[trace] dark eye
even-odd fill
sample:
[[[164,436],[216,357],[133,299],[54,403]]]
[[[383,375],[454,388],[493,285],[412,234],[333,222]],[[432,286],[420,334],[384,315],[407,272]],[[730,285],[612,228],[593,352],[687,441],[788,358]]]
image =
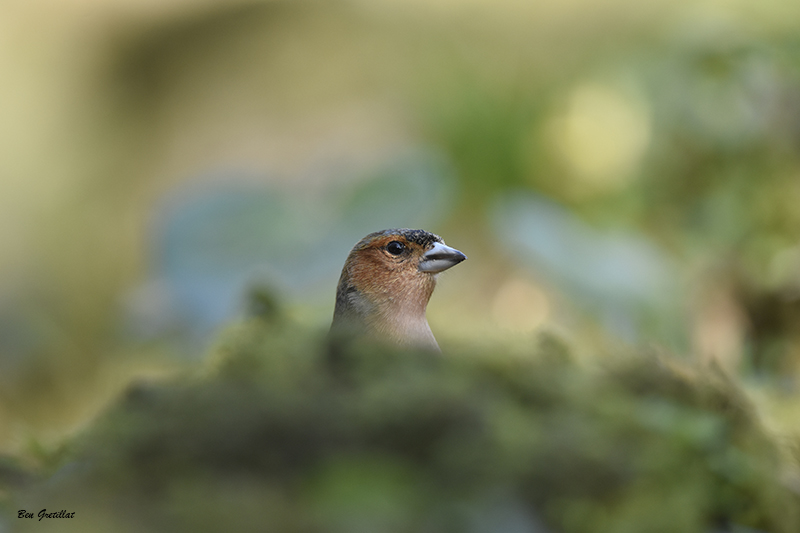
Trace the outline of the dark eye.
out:
[[[386,246],[386,250],[393,255],[399,255],[405,250],[405,246],[401,243],[397,241],[392,241]]]

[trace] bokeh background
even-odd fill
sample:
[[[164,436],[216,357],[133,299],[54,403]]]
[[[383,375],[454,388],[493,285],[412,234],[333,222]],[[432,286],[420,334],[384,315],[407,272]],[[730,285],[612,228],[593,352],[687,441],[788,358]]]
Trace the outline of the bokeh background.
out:
[[[330,322],[336,281],[349,248],[364,234],[387,227],[420,227],[436,232],[470,259],[443,275],[429,307],[429,319],[441,345],[525,346],[540,331],[556,332],[578,353],[593,358],[626,346],[648,346],[719,365],[744,383],[764,409],[767,421],[785,433],[800,435],[797,383],[800,354],[800,4],[790,1],[474,0],[256,1],[29,0],[4,2],[0,10],[0,375],[0,451],[35,458],[90,422],[131,381],[201,364],[216,332],[245,313],[249,293],[268,290],[297,321],[322,332]]]

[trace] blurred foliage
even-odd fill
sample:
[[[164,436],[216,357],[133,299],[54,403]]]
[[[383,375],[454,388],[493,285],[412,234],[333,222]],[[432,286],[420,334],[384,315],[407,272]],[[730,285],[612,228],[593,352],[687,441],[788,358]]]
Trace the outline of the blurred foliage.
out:
[[[800,9],[795,2],[568,1],[416,2],[409,0],[84,2],[9,2],[0,7],[0,143],[0,446],[0,495],[6,496],[62,463],[63,443],[94,420],[133,380],[157,378],[199,366],[218,328],[247,310],[266,319],[280,315],[271,291],[245,298],[248,287],[269,285],[302,328],[270,337],[256,325],[244,326],[229,361],[249,369],[244,377],[224,365],[218,376],[142,389],[104,419],[110,455],[74,461],[48,483],[84,488],[97,500],[96,529],[124,529],[116,510],[130,516],[148,507],[146,482],[132,473],[137,443],[152,443],[153,482],[167,492],[152,523],[211,529],[218,517],[196,502],[217,496],[249,510],[271,501],[278,525],[372,530],[389,517],[405,530],[423,522],[479,531],[501,522],[508,531],[584,531],[590,522],[618,532],[655,520],[686,520],[687,531],[746,527],[787,532],[798,524],[790,512],[780,519],[765,497],[789,498],[776,481],[785,471],[758,419],[781,439],[796,442],[800,409],[800,178]],[[444,348],[461,346],[465,354],[436,364],[378,356],[372,369],[357,353],[343,370],[352,392],[337,389],[323,350],[306,336],[330,321],[336,279],[347,251],[362,235],[387,226],[418,226],[439,233],[471,259],[442,278],[429,308],[430,325]],[[393,448],[372,434],[389,421],[366,422],[354,402],[380,396],[380,387],[407,394],[410,402],[442,401],[442,443],[411,438],[408,450]],[[220,467],[166,465],[178,453],[167,442],[200,441],[190,458],[228,457],[211,433],[218,424],[245,440],[229,449],[243,462]],[[282,454],[305,424],[317,423],[325,409],[342,418],[341,427],[327,420],[290,469],[273,479],[268,453]],[[562,332],[580,363],[529,360],[531,336],[544,328]],[[652,344],[684,356],[683,372],[639,353]],[[269,375],[308,386],[309,399],[278,395]],[[601,373],[583,368],[621,350],[638,354]],[[265,425],[280,415],[298,419],[279,428],[288,442],[272,442]],[[130,506],[103,490],[115,477],[129,486]],[[418,405],[397,404],[398,423],[412,424]],[[441,444],[454,458],[407,456]],[[362,524],[335,513],[363,502]],[[588,473],[586,486],[578,490],[570,460]],[[630,450],[633,466],[620,467],[615,449]],[[286,507],[309,511],[308,524],[300,522]],[[86,454],[94,456],[99,437],[87,437]],[[476,423],[448,419],[450,407]],[[526,405],[524,393],[553,399]],[[451,487],[463,468],[464,493]],[[531,382],[514,385],[512,368]],[[636,381],[654,387],[652,395],[636,388]],[[755,416],[744,395],[759,405]],[[137,518],[129,528],[148,529]]]
[[[796,485],[797,467],[775,438],[765,430],[744,392],[724,373],[648,353],[621,355],[588,367],[577,363],[561,340],[545,334],[526,356],[466,349],[440,357],[372,345],[332,344],[279,316],[269,314],[232,327],[220,340],[209,369],[201,375],[132,386],[123,398],[72,446],[71,459],[44,483],[30,484],[14,497],[15,508],[31,508],[39,502],[76,512],[75,520],[15,521],[19,531],[356,531],[697,532],[753,530],[790,533],[800,527],[800,496],[790,488]]]

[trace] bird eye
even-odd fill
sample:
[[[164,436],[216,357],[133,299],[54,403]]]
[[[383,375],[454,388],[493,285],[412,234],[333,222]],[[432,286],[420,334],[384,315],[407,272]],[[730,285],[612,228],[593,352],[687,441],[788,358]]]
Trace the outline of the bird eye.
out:
[[[399,255],[405,250],[405,246],[401,243],[397,241],[392,241],[386,246],[386,250],[393,255]]]

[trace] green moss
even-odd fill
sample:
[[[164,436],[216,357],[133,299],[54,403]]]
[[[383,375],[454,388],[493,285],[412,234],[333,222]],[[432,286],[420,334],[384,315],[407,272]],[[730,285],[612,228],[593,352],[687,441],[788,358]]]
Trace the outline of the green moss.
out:
[[[231,329],[219,343],[210,370],[203,375],[160,384],[136,386],[74,446],[81,451],[47,484],[28,491],[27,497],[51,498],[85,510],[91,503],[105,521],[110,514],[133,531],[255,531],[364,532],[539,530],[573,533],[662,531],[701,532],[735,526],[790,533],[799,529],[797,496],[780,482],[784,468],[777,444],[764,430],[744,393],[723,374],[652,356],[622,356],[596,369],[575,364],[562,344],[541,341],[528,357],[465,350],[439,357],[372,345],[328,346],[323,338],[281,321],[260,318]]]

